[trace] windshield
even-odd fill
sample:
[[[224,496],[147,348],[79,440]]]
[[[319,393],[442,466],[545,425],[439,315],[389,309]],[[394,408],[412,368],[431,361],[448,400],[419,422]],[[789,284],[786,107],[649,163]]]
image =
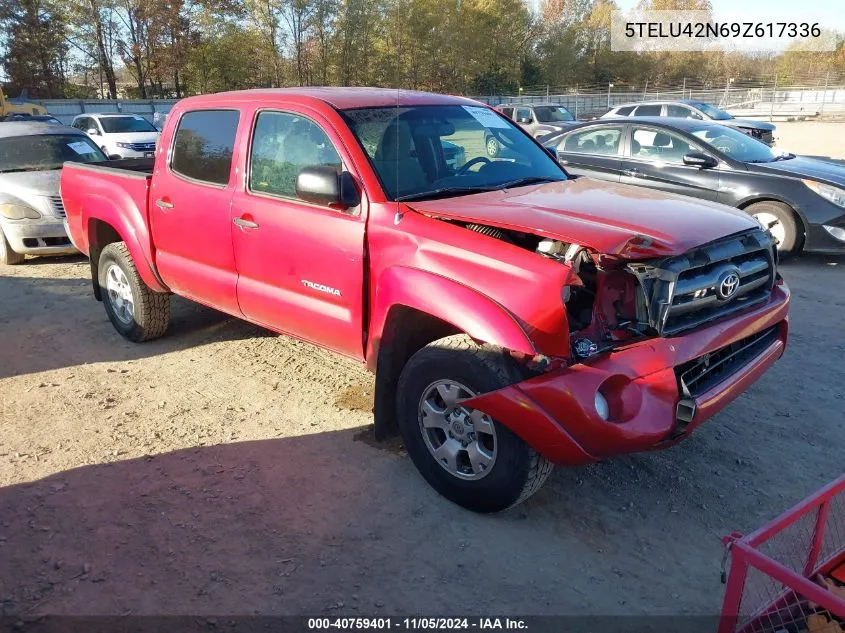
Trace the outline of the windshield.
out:
[[[575,120],[572,114],[564,107],[548,106],[535,106],[534,110],[537,121],[542,123],[561,122],[573,121]]]
[[[22,136],[0,138],[0,172],[27,171],[37,171],[59,169],[64,162],[89,162],[104,161],[108,158],[87,136],[68,134],[48,134],[50,135]]]
[[[733,119],[732,115],[722,110],[704,103],[694,103],[692,105],[714,120],[728,120]]]
[[[442,105],[438,106],[388,107],[346,110],[343,114],[374,168],[388,198],[392,200],[433,198],[439,196],[485,191],[534,182],[566,180],[566,176],[555,160],[505,117],[485,107],[473,106]]]
[[[156,128],[144,118],[139,116],[127,116],[123,117],[106,117],[98,118],[105,133],[121,133],[144,132],[157,132]]]
[[[779,159],[781,155],[772,150],[769,146],[741,132],[726,126],[712,124],[704,128],[690,128],[689,132],[693,135],[729,157],[742,162],[770,162]]]

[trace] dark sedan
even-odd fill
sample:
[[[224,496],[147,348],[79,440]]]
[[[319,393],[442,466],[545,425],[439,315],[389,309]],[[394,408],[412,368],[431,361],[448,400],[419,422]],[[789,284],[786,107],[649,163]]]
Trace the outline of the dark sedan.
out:
[[[782,252],[800,251],[845,252],[845,168],[830,162],[782,153],[732,128],[703,121],[647,118],[600,120],[538,139],[557,153],[560,161],[569,172],[605,180],[653,188],[724,203],[746,211],[771,230]]]

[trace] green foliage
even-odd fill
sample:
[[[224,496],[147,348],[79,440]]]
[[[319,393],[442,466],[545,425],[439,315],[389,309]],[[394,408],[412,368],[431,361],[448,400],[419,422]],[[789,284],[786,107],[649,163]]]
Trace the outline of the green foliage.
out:
[[[845,62],[841,40],[837,53],[788,52],[776,57],[721,53],[616,53],[610,50],[610,16],[616,6],[613,0],[540,0],[535,13],[533,0],[0,0],[0,62],[12,95],[26,88],[33,97],[82,97],[93,96],[168,97],[249,87],[299,85],[371,85],[471,94],[516,93],[520,87],[605,85],[610,82],[661,85],[683,82],[723,84],[726,77],[789,76],[843,72]],[[640,0],[641,8],[711,10],[709,0]]]

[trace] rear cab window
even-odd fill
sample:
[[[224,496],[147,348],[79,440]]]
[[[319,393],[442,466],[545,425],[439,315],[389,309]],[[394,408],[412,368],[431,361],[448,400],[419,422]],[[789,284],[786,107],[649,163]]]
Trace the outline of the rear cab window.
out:
[[[225,187],[229,181],[235,140],[239,119],[239,112],[234,110],[197,110],[185,112],[181,118],[173,141],[170,168],[173,173],[196,182]]]
[[[621,116],[629,116],[633,111],[635,106],[626,106],[618,109],[615,113],[616,115]]]

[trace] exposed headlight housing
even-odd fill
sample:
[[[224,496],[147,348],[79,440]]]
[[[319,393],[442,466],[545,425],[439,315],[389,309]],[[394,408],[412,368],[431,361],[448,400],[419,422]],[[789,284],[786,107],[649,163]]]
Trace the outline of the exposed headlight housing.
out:
[[[29,206],[24,204],[10,203],[0,203],[0,215],[8,219],[16,220],[27,219],[37,219],[41,218],[41,214],[36,210]]]
[[[805,185],[819,195],[836,205],[841,207],[845,207],[845,189],[843,189],[824,184],[811,180],[801,180]]]
[[[126,149],[132,149],[132,144],[130,143],[120,142],[116,142],[116,146]]]

